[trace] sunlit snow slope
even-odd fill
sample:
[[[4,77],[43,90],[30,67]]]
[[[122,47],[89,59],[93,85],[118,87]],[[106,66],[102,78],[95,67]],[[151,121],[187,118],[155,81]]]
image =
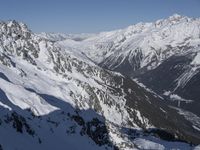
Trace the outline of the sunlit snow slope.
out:
[[[13,21],[7,22],[0,22],[0,149],[6,150],[15,149],[25,150],[30,149],[45,149],[52,150],[57,149],[61,150],[68,149],[147,149],[168,149],[172,148],[187,149],[195,147],[187,143],[200,144],[200,133],[198,125],[194,125],[183,116],[179,114],[177,110],[168,106],[163,99],[156,94],[147,90],[129,78],[115,72],[109,71],[100,67],[78,48],[69,44],[54,40],[42,37],[32,33],[25,24]],[[92,36],[83,40],[89,40]],[[75,41],[71,38],[71,44]]]
[[[200,113],[199,109],[200,105],[200,50],[200,18],[191,18],[175,14],[173,16],[153,22],[136,24],[124,29],[108,32],[103,32],[81,41],[75,41],[72,39],[65,39],[56,43],[62,47],[70,47],[77,50],[77,49],[83,53],[94,62],[104,68],[117,71],[142,83],[148,88],[168,100],[169,105],[177,107],[183,111],[189,111],[200,118]]]

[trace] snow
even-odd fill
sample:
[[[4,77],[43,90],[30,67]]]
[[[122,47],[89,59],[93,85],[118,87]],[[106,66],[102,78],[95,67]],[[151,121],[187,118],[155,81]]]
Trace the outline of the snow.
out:
[[[200,145],[199,145],[197,146],[192,150],[200,150]]]
[[[200,65],[200,53],[199,51],[191,63],[193,65]]]
[[[142,58],[139,60],[140,68],[146,67],[146,65],[148,69],[153,69],[157,67],[163,60],[165,60],[171,56],[177,54],[184,53],[188,50],[178,47],[185,46],[190,46],[193,48],[188,51],[193,51],[192,49],[196,47],[200,44],[199,36],[200,32],[200,19],[195,19],[189,18],[185,16],[181,16],[176,14],[168,18],[150,23],[139,23],[128,27],[124,29],[107,32],[103,32],[90,37],[82,41],[74,41],[70,39],[67,39],[60,42],[58,40],[57,44],[63,46],[71,47],[71,49],[75,49],[84,53],[88,57],[92,60],[97,63],[103,63],[111,69],[115,69],[121,65],[126,58],[129,61],[130,65],[134,65],[132,61],[138,53],[138,48],[142,54]],[[199,63],[198,59],[199,55],[194,61],[194,63]],[[153,62],[156,57],[157,61],[153,63]]]
[[[200,117],[193,113],[180,108],[172,107],[173,109],[177,110],[179,114],[183,116],[189,121],[193,124],[193,128],[198,131],[200,130]]]
[[[137,138],[134,140],[134,144],[136,144],[136,146],[140,149],[145,149],[149,150],[150,149],[157,150],[162,149],[160,150],[164,149],[168,149],[167,150],[169,149],[172,150],[170,149],[184,150],[193,149],[189,146],[190,145],[185,143],[179,142],[174,142],[168,141],[164,141],[158,138],[150,136],[148,136],[141,138]]]
[[[176,79],[177,86],[174,88],[174,92],[177,88],[181,87],[181,88],[185,87],[190,80],[191,79],[196,75],[199,71],[196,66],[192,66],[183,73]]]
[[[193,125],[193,128],[199,131],[200,131],[200,128],[197,127]]]
[[[165,148],[163,145],[156,143],[153,142],[145,139],[138,138],[134,140],[134,142],[137,146],[138,148],[146,150],[153,149],[160,150],[164,150]]]
[[[2,107],[6,108],[11,111],[12,109],[12,108],[4,104],[0,101],[0,106],[4,106]]]
[[[168,96],[171,94],[171,91],[165,91],[163,94],[163,95]]]
[[[66,45],[63,46],[62,51],[59,51],[63,57],[70,57],[67,62],[72,66],[71,72],[64,72],[67,78],[63,78],[63,76],[56,73],[53,69],[54,65],[50,54],[54,51],[52,43],[45,40],[40,39],[38,43],[39,49],[39,58],[35,59],[37,66],[34,66],[26,61],[19,57],[12,57],[12,61],[17,64],[17,68],[11,68],[9,69],[3,65],[0,65],[0,68],[5,75],[11,80],[11,84],[1,79],[3,85],[7,88],[2,87],[1,86],[11,102],[16,105],[23,109],[27,109],[29,108],[37,115],[43,115],[48,114],[60,108],[58,108],[51,105],[42,98],[39,94],[43,94],[50,95],[54,97],[70,104],[74,107],[77,107],[77,105],[82,109],[86,110],[90,108],[90,94],[86,91],[84,86],[94,88],[100,90],[104,89],[102,85],[104,82],[100,76],[100,72],[102,69],[97,66],[81,53],[74,49],[69,49],[65,47]],[[119,124],[126,121],[127,116],[126,116],[124,120],[122,115],[120,121],[118,116],[122,114],[118,109],[116,112],[116,106],[112,106],[113,108],[111,109],[105,104],[101,102],[101,106],[105,115],[107,119],[115,123]],[[97,70],[97,74],[98,76],[94,75],[92,76],[88,74],[84,73],[78,71],[76,67],[72,65],[74,63],[74,58]],[[110,100],[118,101],[118,99],[110,94],[106,97],[112,99]],[[19,77],[22,71],[26,73],[26,76]],[[26,89],[30,89],[36,92],[32,92]],[[121,76],[118,72],[114,74]],[[74,93],[75,97],[69,94]],[[16,90],[16,93],[11,92]],[[127,113],[125,112],[123,113],[127,115]],[[111,117],[112,115],[117,117]],[[120,104],[120,100],[118,103]],[[45,106],[43,109],[43,105]],[[37,38],[34,39],[38,40]]]
[[[47,47],[48,43],[44,41],[42,41],[39,43],[40,53],[39,51],[39,56],[38,60],[40,61],[40,65],[45,65],[46,67],[53,68],[53,64],[52,64],[50,56],[48,52]]]
[[[128,136],[121,132],[120,128],[129,128],[128,122],[132,122],[135,129],[140,129],[133,120],[128,111],[134,112],[139,120],[149,128],[153,126],[149,124],[149,119],[143,117],[139,110],[136,110],[126,107],[126,94],[123,90],[121,95],[113,94],[107,87],[114,87],[112,78],[117,75],[123,82],[124,78],[121,74],[107,71],[96,65],[107,58],[112,61],[105,62],[111,67],[116,68],[122,64],[127,57],[129,62],[132,65],[131,59],[136,56],[138,51],[145,57],[141,59],[140,67],[148,66],[149,70],[155,68],[160,62],[176,53],[179,53],[181,50],[174,52],[166,50],[169,43],[174,47],[180,44],[186,38],[191,38],[193,46],[197,44],[199,31],[196,27],[199,25],[199,21],[192,20],[186,17],[175,15],[173,17],[154,23],[140,23],[129,27],[125,29],[91,35],[84,34],[80,35],[52,34],[31,34],[31,38],[27,36],[25,32],[29,32],[25,24],[10,22],[6,25],[17,33],[22,34],[25,38],[15,40],[16,35],[12,33],[11,36],[6,37],[7,33],[6,29],[0,27],[0,32],[2,36],[0,48],[0,53],[6,55],[15,65],[11,66],[0,63],[0,72],[6,76],[0,78],[0,89],[4,95],[0,98],[0,110],[2,110],[1,117],[11,111],[15,111],[23,116],[26,109],[30,109],[37,117],[32,120],[32,115],[25,116],[37,134],[32,137],[25,132],[22,134],[17,133],[11,124],[4,124],[0,126],[0,140],[4,150],[15,149],[19,149],[23,150],[28,149],[66,149],[70,144],[70,149],[105,149],[105,146],[99,147],[89,137],[79,135],[80,126],[71,119],[65,114],[60,116],[56,113],[62,111],[65,113],[75,113],[74,110],[78,109],[85,122],[103,115],[105,122],[110,129],[109,134],[111,140],[119,145],[130,145],[134,143],[139,149],[161,149],[168,148],[170,144],[173,145],[169,148],[185,145],[188,149],[188,144],[175,143],[168,143],[164,141],[152,138],[139,137],[131,141]],[[199,118],[193,114],[181,111],[178,112],[194,123],[193,128],[199,130]],[[30,57],[34,59],[35,65],[23,58],[23,53],[17,56],[17,49],[27,49],[31,44],[31,48],[27,50]],[[64,131],[76,124],[76,134],[68,134]],[[155,96],[159,96],[150,89],[135,80],[141,87],[150,92]],[[172,99],[188,102],[177,95],[171,94]],[[148,65],[155,56],[159,59],[159,63],[152,63],[149,67]],[[194,59],[195,64],[199,64],[199,52]],[[53,125],[47,122],[48,119],[55,121],[59,125]],[[38,137],[42,137],[42,144],[38,144]],[[32,52],[38,52],[38,57],[33,56]],[[129,94],[135,91],[128,89]],[[93,109],[97,109],[95,113],[91,113]],[[5,51],[5,45],[9,50]],[[128,146],[123,149],[131,149]],[[65,69],[67,65],[70,69]],[[56,66],[58,71],[54,70]],[[167,56],[163,55],[167,52]],[[120,62],[115,65],[118,60]],[[63,72],[60,68],[64,68]],[[165,110],[160,107],[163,112]],[[12,146],[9,142],[12,141]],[[147,99],[150,104],[151,102]]]
[[[47,123],[47,121],[43,120],[39,120],[32,123],[31,126],[38,134],[33,137],[24,132],[25,133],[17,133],[13,127],[7,126],[4,124],[1,125],[4,126],[0,128],[1,135],[0,138],[1,144],[4,150],[18,149],[23,150],[36,150],[34,149],[41,150],[47,149],[50,150],[56,150],[54,149],[64,150],[67,148],[77,150],[86,149],[90,150],[91,149],[104,150],[106,146],[101,146],[101,147],[97,145],[89,138],[80,135],[77,127],[76,133],[72,134],[69,134],[69,135],[65,132],[67,128],[74,124],[75,123],[69,120],[62,120],[62,124],[61,122],[58,127],[53,127],[52,125]],[[57,117],[56,121],[61,121],[61,119],[59,115],[53,117]],[[39,137],[40,137],[41,141],[41,143],[37,142]],[[50,132],[50,129],[53,129],[53,132]],[[63,115],[62,119],[66,118],[66,116],[64,117]],[[40,127],[36,126],[39,125]],[[77,143],[78,140],[78,145]]]
[[[150,123],[149,125],[149,120],[146,118],[142,117],[141,113],[139,112],[141,111],[135,110],[136,114],[136,115],[138,119],[141,123],[146,125],[148,129],[149,128],[153,128],[153,127]]]
[[[77,34],[73,34],[57,33],[47,33],[43,32],[35,35],[41,38],[47,39],[53,41],[60,41],[68,39],[76,41],[81,41],[93,36],[97,35],[96,34],[88,33]]]
[[[170,94],[170,99],[174,101],[179,101],[187,103],[190,103],[194,101],[192,100],[188,100],[183,98],[176,94]],[[165,94],[166,94],[166,93],[165,92]]]
[[[143,83],[139,82],[137,78],[133,79],[133,81],[135,81],[139,86],[143,88],[147,91],[153,94],[154,94],[154,96],[158,97],[162,99],[164,98],[162,97],[156,93],[152,90],[145,86]]]
[[[43,115],[48,114],[53,111],[54,111],[59,108],[57,108],[52,106],[47,103],[42,99],[35,94],[27,91],[22,87],[17,85],[13,85],[13,84],[1,79],[0,80],[0,85],[1,85],[0,89],[4,91],[6,94],[6,95],[11,102],[17,106],[21,107],[23,109],[29,109],[29,108],[33,111],[35,115]]]

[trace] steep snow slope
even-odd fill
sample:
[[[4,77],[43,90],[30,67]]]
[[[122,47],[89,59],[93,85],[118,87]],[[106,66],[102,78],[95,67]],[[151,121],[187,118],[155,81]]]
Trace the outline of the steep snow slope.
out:
[[[136,78],[141,82],[158,94],[170,100],[169,105],[178,106],[194,113],[200,115],[199,109],[200,103],[199,99],[200,95],[200,64],[199,66],[200,58],[200,18],[191,18],[175,14],[166,19],[162,19],[151,23],[139,23],[125,29],[108,32],[104,32],[89,38],[83,41],[65,40],[56,42],[63,47],[72,47],[82,52],[93,61],[103,67],[120,72],[132,78]],[[176,99],[172,95],[176,95],[180,98]],[[182,100],[180,105],[180,99]]]
[[[4,150],[15,149],[64,149],[68,148],[73,149],[135,149],[143,147],[148,149],[148,145],[157,149],[168,148],[190,148],[189,144],[178,141],[183,140],[197,144],[200,143],[200,133],[197,129],[192,127],[192,124],[175,110],[167,106],[164,101],[154,94],[144,89],[127,77],[125,77],[120,74],[106,70],[98,66],[78,49],[59,42],[53,42],[46,38],[42,38],[34,34],[24,24],[14,21],[9,22],[1,22],[0,25],[0,123],[0,148]],[[142,145],[142,140],[145,141]]]
[[[157,67],[169,58],[175,55],[184,55],[193,53],[193,59],[191,63],[193,70],[198,67],[199,59],[198,55],[199,51],[200,41],[200,19],[195,19],[182,16],[176,14],[166,19],[162,19],[152,23],[141,23],[134,25],[122,30],[118,30],[109,32],[104,32],[92,37],[82,41],[65,40],[57,43],[62,45],[66,45],[78,49],[84,53],[88,57],[95,62],[106,68],[118,71],[131,77],[136,77],[141,74],[145,73],[149,70],[155,69]],[[197,53],[197,55],[194,59],[194,57]]]

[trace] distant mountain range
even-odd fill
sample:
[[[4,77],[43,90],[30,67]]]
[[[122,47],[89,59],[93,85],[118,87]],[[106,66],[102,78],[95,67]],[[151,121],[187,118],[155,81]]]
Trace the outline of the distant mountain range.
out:
[[[58,150],[73,149],[77,150],[86,149],[118,149],[122,150],[135,149],[198,149],[200,142],[200,113],[199,109],[200,103],[200,68],[200,19],[189,18],[175,14],[167,19],[159,20],[153,23],[140,23],[129,27],[125,29],[95,34],[68,34],[46,33],[37,34],[30,31],[25,24],[15,21],[0,22],[0,150],[10,150],[14,149],[27,150],[42,150],[46,149],[51,150],[60,149]]]
[[[199,107],[200,109],[200,18],[191,18],[175,14],[166,19],[162,19],[151,23],[139,23],[125,29],[108,32],[104,32],[79,42],[68,39],[58,42],[61,46],[72,47],[77,50],[81,51],[89,58],[101,67],[111,70],[119,72],[141,83],[168,101],[168,105],[176,106],[187,111],[194,113],[194,115],[200,116]]]

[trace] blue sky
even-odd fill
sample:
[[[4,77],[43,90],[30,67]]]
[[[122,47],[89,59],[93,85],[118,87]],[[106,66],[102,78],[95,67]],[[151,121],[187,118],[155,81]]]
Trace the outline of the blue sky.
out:
[[[35,32],[53,32],[76,33],[84,33],[106,31],[127,27],[128,26],[140,22],[154,21],[158,19],[165,18],[175,13],[192,17],[200,17],[200,0],[0,0],[0,20],[9,20],[14,19],[25,23]]]

